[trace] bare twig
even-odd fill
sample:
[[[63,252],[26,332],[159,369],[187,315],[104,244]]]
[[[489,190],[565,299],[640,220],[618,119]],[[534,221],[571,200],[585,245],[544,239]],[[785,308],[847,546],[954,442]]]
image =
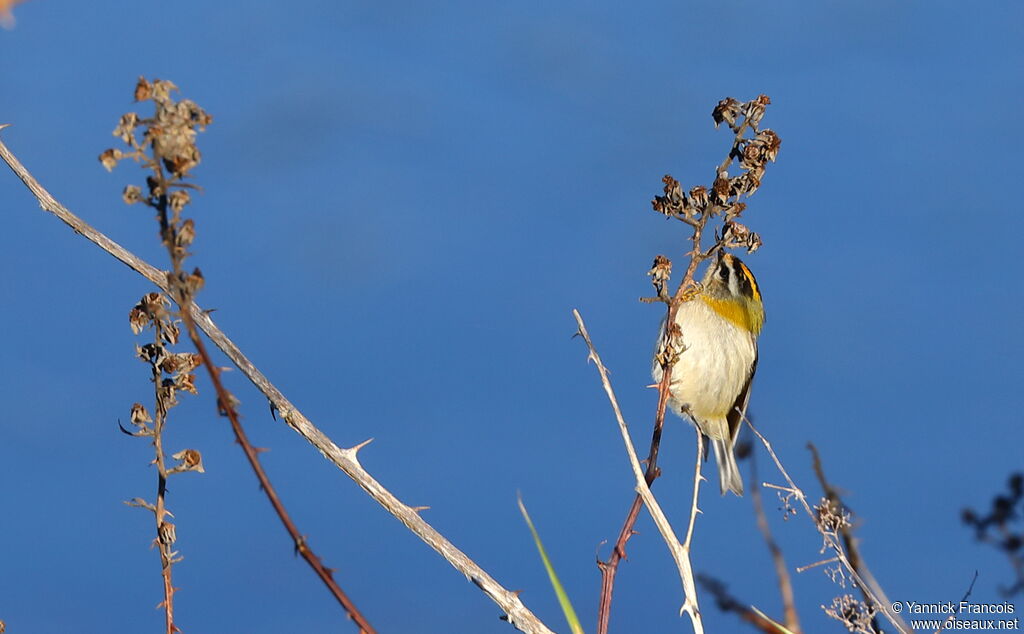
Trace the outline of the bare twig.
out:
[[[797,573],[802,573],[814,568],[821,566],[841,562],[837,557],[832,557],[802,566],[796,568]]]
[[[189,310],[190,316],[198,326],[250,380],[268,399],[284,421],[369,494],[377,502],[469,579],[505,611],[507,620],[518,629],[532,633],[547,633],[551,631],[522,602],[516,594],[504,588],[485,571],[419,516],[416,509],[405,504],[370,475],[358,461],[358,452],[370,441],[348,448],[341,448],[307,419],[252,363],[199,306],[193,303]],[[33,194],[43,209],[55,215],[75,231],[168,293],[166,274],[134,255],[76,216],[54,198],[25,168],[0,140],[0,156]]]
[[[756,460],[751,452],[751,497],[755,512],[757,523],[772,557],[779,585],[780,593],[783,602],[784,616],[786,628],[796,634],[801,632],[799,617],[796,609],[792,581],[780,547],[774,539],[764,511],[760,488],[757,481]]]
[[[701,585],[714,597],[717,606],[721,611],[735,613],[744,621],[765,634],[798,634],[798,632],[782,626],[771,619],[755,608],[738,600],[729,593],[724,583],[708,575],[700,574],[696,577]]]
[[[705,481],[701,473],[701,468],[704,454],[703,435],[700,431],[695,429],[696,433],[696,455],[694,471],[694,485],[687,530],[684,546],[687,552],[690,550],[697,514],[699,513],[698,502],[699,486],[701,481]]]
[[[594,346],[579,312],[574,309],[573,314],[577,322],[578,332],[585,341],[589,351],[589,359],[593,360],[599,372],[603,387],[612,406],[636,481],[636,490],[647,508],[667,545],[679,572],[684,592],[684,600],[680,613],[688,613],[696,634],[703,634],[703,625],[697,597],[692,567],[689,559],[690,545],[697,508],[697,492],[701,478],[700,469],[702,458],[700,435],[698,431],[698,451],[696,459],[696,472],[690,522],[685,542],[681,544],[675,534],[669,522],[652,493],[638,459],[625,421],[622,414],[609,379],[607,370],[603,364]]]
[[[976,570],[966,591],[958,603],[958,605],[963,605],[971,595],[975,584],[978,578],[978,573]],[[955,621],[956,617],[959,612],[952,614],[951,613],[934,634],[940,634],[947,629],[952,622]]]

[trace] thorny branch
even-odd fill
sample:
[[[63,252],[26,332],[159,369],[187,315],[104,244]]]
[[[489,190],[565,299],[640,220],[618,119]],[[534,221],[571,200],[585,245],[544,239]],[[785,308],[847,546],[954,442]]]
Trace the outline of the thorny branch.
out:
[[[657,463],[673,365],[685,349],[683,336],[674,320],[680,305],[693,298],[700,290],[694,276],[700,264],[724,249],[743,247],[753,253],[761,244],[761,238],[738,221],[746,206],[740,199],[751,196],[760,186],[768,163],[775,160],[782,142],[772,130],[758,127],[771,100],[767,95],[762,95],[744,104],[732,98],[722,99],[712,112],[716,127],[725,122],[735,135],[727,157],[717,166],[712,187],[696,186],[685,194],[678,181],[668,174],[663,178],[664,194],[652,200],[653,209],[667,217],[677,219],[691,227],[689,262],[682,280],[672,296],[667,291],[673,263],[666,257],[658,254],[649,273],[656,292],[654,298],[640,298],[645,302],[661,302],[667,305],[666,326],[657,357],[663,371],[658,387],[659,396],[645,474],[646,483],[650,487],[660,474]],[[608,560],[597,562],[603,579],[598,613],[598,634],[607,634],[616,572],[620,562],[625,556],[625,545],[633,535],[642,500],[638,494],[634,499]],[[722,216],[722,232],[715,232],[715,243],[705,251],[702,246],[703,236],[709,221]],[[739,160],[740,174],[730,177],[729,170],[734,160]],[[754,137],[747,137],[747,131],[753,131]],[[697,503],[695,490],[693,507]]]
[[[355,482],[386,510],[471,581],[504,611],[510,624],[522,631],[532,634],[550,634],[551,630],[524,605],[516,593],[503,587],[483,569],[419,516],[418,509],[404,503],[369,474],[358,461],[358,453],[369,441],[347,448],[340,447],[314,425],[244,354],[223,332],[203,309],[193,302],[188,312],[195,323],[263,394],[285,422],[312,445],[327,459]],[[165,292],[170,292],[166,273],[139,258],[72,213],[48,192],[0,140],[0,156],[37,199],[42,209],[53,214],[75,231],[130,268],[140,274]],[[9,124],[0,124],[1,130]]]
[[[696,493],[701,479],[699,466],[701,461],[702,439],[698,431],[698,444],[697,465],[694,487],[694,498],[686,540],[681,545],[667,518],[651,492],[636,454],[627,426],[620,409],[609,378],[608,372],[594,346],[579,312],[574,309],[573,314],[576,320],[579,334],[584,339],[589,351],[589,359],[594,361],[600,375],[603,387],[611,403],[636,481],[635,489],[647,508],[667,545],[679,572],[684,592],[684,601],[680,612],[688,614],[696,634],[703,634],[703,622],[696,599],[694,576],[689,556],[692,533],[697,511],[696,503],[697,497]]]

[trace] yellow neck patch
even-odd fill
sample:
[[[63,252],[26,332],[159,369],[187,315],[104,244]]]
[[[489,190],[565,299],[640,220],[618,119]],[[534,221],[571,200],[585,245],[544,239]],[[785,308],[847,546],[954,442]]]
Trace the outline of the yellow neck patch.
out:
[[[742,330],[759,335],[763,322],[763,316],[754,314],[748,307],[745,302],[740,302],[733,300],[724,300],[711,297],[701,294],[700,299],[716,313],[724,319],[732,323]]]

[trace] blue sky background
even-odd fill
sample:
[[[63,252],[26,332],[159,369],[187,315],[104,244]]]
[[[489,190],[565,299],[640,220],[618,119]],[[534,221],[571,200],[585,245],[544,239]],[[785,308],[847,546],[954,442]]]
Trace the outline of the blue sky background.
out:
[[[595,556],[606,557],[632,497],[630,472],[609,407],[574,329],[570,309],[579,307],[608,366],[638,445],[646,448],[656,397],[649,384],[649,360],[662,308],[636,302],[651,290],[645,272],[658,252],[682,262],[685,233],[649,209],[665,172],[688,185],[708,183],[730,136],[713,128],[709,112],[721,97],[772,96],[765,124],[782,136],[782,150],[744,216],[766,245],[748,261],[764,291],[768,316],[751,410],[798,482],[817,495],[805,445],[813,440],[858,517],[863,551],[892,600],[957,601],[979,570],[974,600],[1002,601],[996,587],[1013,576],[1003,557],[976,543],[957,517],[965,504],[984,508],[1012,471],[1024,468],[1019,394],[1024,296],[1018,270],[1024,221],[1016,193],[1017,115],[1024,103],[1024,6],[1017,2],[795,3],[706,2],[404,3],[137,3],[34,0],[18,7],[16,28],[0,32],[0,121],[5,142],[62,203],[122,244],[158,265],[166,262],[148,212],[120,202],[121,187],[144,176],[128,163],[109,175],[96,162],[141,75],[171,79],[216,118],[201,141],[195,258],[208,280],[199,301],[264,372],[338,445],[377,439],[361,456],[368,469],[406,503],[431,506],[424,516],[556,629],[567,630],[514,500],[521,491],[587,628],[593,632],[599,584]],[[150,516],[121,502],[155,493],[150,447],[116,431],[132,402],[152,399],[146,367],[134,359],[127,311],[150,286],[43,212],[18,181],[0,174],[0,291],[5,299],[0,377],[5,410],[0,455],[0,616],[11,632],[142,632],[161,628],[159,567]],[[173,412],[167,447],[201,449],[208,473],[174,477],[169,497],[184,561],[175,568],[179,625],[187,632],[355,632],[292,548],[214,406],[205,376],[200,394]],[[511,632],[496,606],[267,411],[266,402],[237,371],[227,381],[241,399],[248,430],[300,528],[380,632]],[[722,498],[709,486],[695,535],[694,567],[727,582],[737,597],[780,616],[775,577],[747,499]],[[682,593],[664,545],[645,514],[617,582],[613,632],[690,631],[677,615]],[[684,526],[694,448],[691,430],[672,418],[665,433],[657,495],[679,527]],[[794,579],[806,631],[841,631],[818,608],[843,592],[817,568]],[[791,568],[818,561],[820,540],[803,516],[784,522],[767,495],[770,518]],[[709,632],[743,631],[702,593]],[[760,456],[762,479],[781,481]]]

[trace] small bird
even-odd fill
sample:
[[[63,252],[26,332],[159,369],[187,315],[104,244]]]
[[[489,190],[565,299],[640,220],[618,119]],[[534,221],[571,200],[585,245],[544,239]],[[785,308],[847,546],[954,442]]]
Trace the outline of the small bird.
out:
[[[748,405],[751,385],[758,361],[757,340],[765,319],[761,293],[753,275],[740,258],[721,252],[705,273],[699,294],[680,306],[676,314],[676,322],[680,327],[684,349],[672,369],[667,408],[694,423],[714,448],[719,473],[721,492],[731,491],[741,497],[743,493],[743,485],[734,454],[734,446]],[[661,364],[655,359],[651,373],[656,382],[660,382],[663,375]],[[664,335],[664,321],[658,344]]]

